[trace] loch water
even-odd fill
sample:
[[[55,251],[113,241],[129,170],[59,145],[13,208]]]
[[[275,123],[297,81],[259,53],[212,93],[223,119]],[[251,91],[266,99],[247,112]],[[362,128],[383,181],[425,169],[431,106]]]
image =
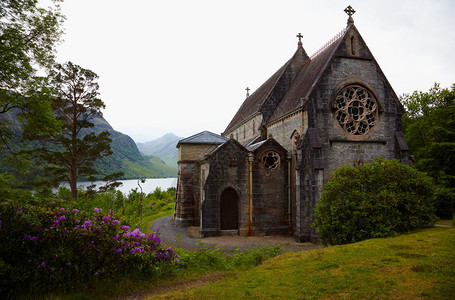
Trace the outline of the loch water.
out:
[[[137,179],[125,180],[118,180],[123,184],[115,189],[120,190],[123,194],[128,194],[131,190],[136,189],[139,193],[141,190],[139,186],[138,181],[142,189],[143,193],[147,194],[153,192],[158,186],[162,191],[166,191],[168,188],[177,186],[177,178],[152,178],[147,180],[143,183]],[[79,182],[77,187],[85,187],[91,184],[91,182]],[[104,185],[104,181],[95,181],[95,183],[98,187]],[[70,186],[66,182],[61,185],[68,187]]]

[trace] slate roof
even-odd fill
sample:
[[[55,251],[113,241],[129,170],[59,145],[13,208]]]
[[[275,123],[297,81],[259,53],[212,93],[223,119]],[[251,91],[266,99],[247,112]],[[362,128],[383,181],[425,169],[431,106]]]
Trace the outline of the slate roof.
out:
[[[308,97],[319,80],[323,72],[331,60],[336,50],[346,34],[353,26],[345,29],[314,57],[304,60],[300,66],[297,74],[288,89],[271,116],[267,120],[263,119],[263,123],[266,123],[282,116],[300,106],[300,99]],[[225,130],[227,132],[234,128],[247,118],[260,111],[261,106],[275,87],[276,84],[297,54],[297,53],[289,60],[273,75],[251,95],[245,100],[240,108]]]
[[[297,75],[289,89],[269,119],[268,122],[272,121],[293,110],[299,107],[301,98],[308,98],[321,77],[324,71],[329,63],[347,31],[345,31],[343,35],[336,40],[316,56],[304,63],[298,75]]]
[[[178,148],[180,144],[214,144],[216,145],[221,144],[227,141],[228,139],[220,135],[208,131],[204,131],[183,139],[178,142],[176,147]]]
[[[292,62],[289,60],[274,74],[244,101],[234,117],[226,128],[224,132],[227,132],[241,122],[247,118],[260,110],[260,107],[272,90],[288,66]]]

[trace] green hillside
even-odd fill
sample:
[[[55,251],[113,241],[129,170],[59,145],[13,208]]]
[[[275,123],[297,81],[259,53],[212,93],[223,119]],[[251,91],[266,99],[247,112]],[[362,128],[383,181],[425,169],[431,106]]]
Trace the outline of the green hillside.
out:
[[[140,153],[136,144],[132,138],[120,132],[114,130],[108,122],[103,118],[97,118],[93,120],[95,125],[93,129],[95,132],[108,131],[112,140],[111,147],[113,154],[96,162],[96,169],[103,175],[116,172],[123,172],[125,176],[121,179],[132,179],[142,177],[152,178],[165,177],[173,177],[177,176],[177,169],[170,167],[163,161],[157,157],[153,156],[144,156]]]
[[[113,154],[99,160],[95,164],[96,169],[99,173],[95,178],[100,179],[107,175],[118,172],[123,172],[124,176],[120,179],[133,179],[141,177],[154,178],[177,177],[177,168],[170,167],[162,160],[155,156],[148,156],[144,157],[139,151],[133,139],[127,135],[114,130],[110,124],[103,117],[97,117],[92,120],[94,127],[80,133],[85,135],[91,131],[98,133],[102,131],[108,131],[112,140],[111,147]],[[20,124],[14,114],[3,114],[2,119],[7,119],[17,136],[21,136]],[[41,169],[33,167],[33,170],[29,170],[32,174],[16,174],[25,181],[39,173]],[[0,159],[0,172],[8,171],[14,173],[16,170],[9,168]]]
[[[166,288],[162,294],[154,294],[152,299],[454,299],[455,289],[455,229],[439,227],[422,230],[391,238],[371,239],[362,242],[308,251],[290,252],[275,257],[256,267],[232,275],[228,273],[224,276],[220,273],[211,273],[213,280],[202,280],[197,284],[179,284],[185,288]]]

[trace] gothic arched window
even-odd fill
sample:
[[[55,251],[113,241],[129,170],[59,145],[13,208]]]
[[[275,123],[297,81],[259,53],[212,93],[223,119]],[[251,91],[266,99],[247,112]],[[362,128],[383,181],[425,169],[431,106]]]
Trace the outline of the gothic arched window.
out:
[[[368,133],[376,123],[378,119],[378,106],[377,101],[371,92],[359,85],[350,85],[341,90],[336,97],[334,104],[334,116],[342,128],[350,134],[355,135],[362,135]]]
[[[300,142],[301,134],[299,130],[295,129],[291,136],[291,140],[292,142],[291,147],[292,145],[292,149],[294,152],[297,148]]]

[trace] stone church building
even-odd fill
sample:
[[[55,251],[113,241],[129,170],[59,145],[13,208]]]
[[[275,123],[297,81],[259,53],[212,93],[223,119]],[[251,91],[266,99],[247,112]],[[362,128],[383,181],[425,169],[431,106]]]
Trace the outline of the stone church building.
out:
[[[248,96],[221,135],[205,131],[179,141],[179,167],[175,216],[175,225],[180,226],[198,226],[202,237],[235,234],[243,236],[260,235],[293,235],[298,242],[317,241],[316,231],[312,226],[314,208],[321,194],[322,187],[334,170],[346,164],[352,165],[369,162],[374,158],[398,159],[408,164],[408,148],[401,131],[401,118],[404,108],[356,27],[352,17],[354,10],[349,6],[345,11],[349,16],[347,27],[310,58],[301,43],[302,36],[298,34],[298,47],[290,59],[253,93]]]

